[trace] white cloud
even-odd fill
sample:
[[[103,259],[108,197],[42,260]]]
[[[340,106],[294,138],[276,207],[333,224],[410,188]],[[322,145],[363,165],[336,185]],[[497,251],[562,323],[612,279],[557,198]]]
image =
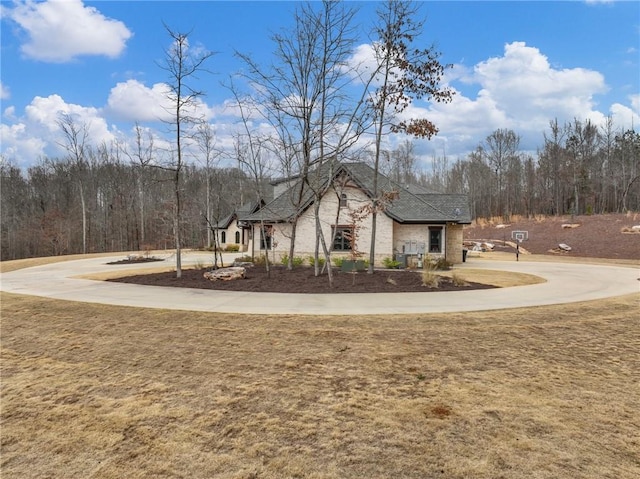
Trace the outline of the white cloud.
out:
[[[2,124],[1,134],[2,150],[3,155],[14,160],[19,164],[31,165],[44,156],[55,157],[64,155],[64,150],[60,145],[64,143],[64,138],[58,124],[61,113],[72,115],[78,126],[87,126],[88,139],[94,146],[103,142],[108,143],[115,139],[115,135],[110,131],[101,111],[95,108],[66,103],[59,95],[51,95],[47,97],[35,97],[30,104],[26,107],[24,116],[20,118],[14,118],[15,112],[11,107],[5,110],[5,117],[13,120],[11,124]]]
[[[484,91],[494,99],[497,107],[509,113],[509,117],[525,124],[529,122],[528,118],[544,118],[548,121],[554,117],[583,117],[590,113],[594,106],[593,95],[608,91],[601,73],[580,68],[558,70],[551,67],[547,58],[536,48],[526,46],[522,41],[505,45],[504,57],[490,59],[477,65],[474,70],[475,81],[483,87]]]
[[[344,66],[343,70],[353,78],[359,77],[365,80],[371,76],[371,72],[375,71],[377,67],[377,63],[375,57],[375,52],[372,44],[361,44],[355,48],[353,55],[349,58],[348,65]]]
[[[148,122],[167,121],[171,119],[170,106],[167,97],[169,90],[168,86],[163,83],[156,83],[150,88],[138,81],[132,79],[125,82],[118,83],[111,89],[107,104],[107,109],[115,117],[122,120],[144,122]]]
[[[606,93],[607,87],[603,75],[598,72],[581,68],[570,68],[560,69],[552,67],[546,56],[537,49],[522,42],[515,42],[505,45],[503,56],[491,58],[475,65],[472,72],[460,65],[448,72],[446,80],[452,86],[458,81],[466,85],[477,85],[479,90],[475,98],[464,96],[459,90],[450,104],[432,104],[418,103],[422,108],[422,114],[434,122],[441,130],[433,145],[445,140],[448,145],[447,151],[452,154],[463,154],[474,148],[492,132],[499,128],[512,129],[522,137],[521,148],[533,150],[541,144],[542,135],[548,128],[549,122],[556,118],[561,122],[588,118],[597,123],[603,123],[606,114],[596,110],[595,95]]]
[[[445,71],[443,85],[448,86],[456,92],[451,103],[416,102],[401,115],[404,120],[423,116],[434,122],[440,133],[430,141],[440,155],[442,142],[446,142],[448,154],[464,154],[473,149],[493,131],[500,128],[512,129],[522,137],[521,147],[533,150],[541,144],[542,133],[548,129],[549,122],[556,118],[561,122],[587,118],[597,123],[603,122],[607,114],[597,110],[596,96],[607,92],[608,88],[602,73],[582,68],[557,68],[552,66],[546,56],[538,49],[527,45],[523,42],[513,42],[505,45],[503,55],[487,59],[470,68],[459,64]],[[373,48],[366,45],[360,45],[350,62],[351,65],[372,65]],[[617,107],[618,114],[624,113],[623,108]]]
[[[147,122],[172,121],[173,107],[167,96],[170,92],[169,86],[164,83],[156,83],[150,88],[136,80],[132,79],[125,82],[118,83],[110,92],[106,112],[118,119],[134,122]],[[196,106],[188,114],[196,118],[210,119],[215,116],[215,108],[209,108],[203,101],[196,100]]]
[[[640,123],[640,94],[629,95],[629,106],[623,105],[619,103],[616,103],[611,106],[610,111],[614,124],[619,127],[625,129],[629,129],[633,126],[637,127]]]
[[[0,83],[0,100],[6,100],[10,98],[10,92],[9,88],[5,86],[1,81]]]
[[[124,49],[126,42],[132,35],[123,22],[107,18],[94,7],[85,6],[81,0],[50,0],[43,2],[26,0],[8,12],[8,16],[24,29],[28,36],[28,40],[21,48],[23,53],[33,59],[51,62],[66,62],[83,55],[102,55],[112,58],[118,57]]]
[[[11,125],[7,125],[3,123],[0,127],[0,137],[2,145],[2,156],[8,159],[16,161],[17,165],[28,167],[34,164],[36,160],[44,155],[44,151],[47,145],[46,141],[38,137],[34,137],[31,133],[27,131],[27,125],[24,123],[18,123]]]

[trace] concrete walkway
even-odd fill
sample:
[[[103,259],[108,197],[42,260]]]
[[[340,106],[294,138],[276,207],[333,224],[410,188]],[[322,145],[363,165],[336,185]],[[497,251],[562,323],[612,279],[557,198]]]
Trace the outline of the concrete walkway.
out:
[[[640,292],[640,285],[638,268],[597,265],[539,262],[494,261],[471,259],[455,268],[475,268],[526,273],[540,276],[548,281],[540,284],[498,289],[454,292],[358,294],[292,294],[236,292],[134,285],[74,278],[78,276],[117,270],[140,270],[142,265],[106,265],[107,262],[122,259],[122,255],[109,258],[104,257],[62,262],[0,274],[0,289],[6,292],[39,296],[65,300],[151,308],[235,313],[268,314],[350,315],[424,313],[487,310],[557,304],[599,299]],[[210,256],[190,253],[183,256],[183,265],[210,263]],[[149,268],[174,265],[173,259],[167,259],[167,263],[148,263]]]

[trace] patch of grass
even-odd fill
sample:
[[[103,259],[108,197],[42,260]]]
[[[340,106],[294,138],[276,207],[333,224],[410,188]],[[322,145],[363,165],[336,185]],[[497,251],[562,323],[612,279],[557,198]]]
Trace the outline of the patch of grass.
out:
[[[438,273],[443,277],[449,277],[453,279],[454,275],[462,281],[471,282],[475,282],[500,287],[507,287],[522,286],[543,283],[547,280],[543,278],[531,274],[485,269],[466,268],[462,269],[442,272]]]
[[[200,270],[204,268],[204,262],[200,260],[196,260],[193,265],[192,267],[195,269]]]
[[[247,315],[154,310],[71,302],[1,293],[2,323],[0,370],[3,388],[1,461],[2,477],[155,477],[224,478],[247,477],[281,478],[444,477],[449,478],[612,477],[630,479],[639,477],[637,414],[640,398],[635,392],[640,361],[640,331],[636,324],[640,294],[593,302],[495,312],[335,317]]]
[[[450,407],[442,405],[435,405],[437,406],[433,406],[430,410],[430,413],[434,416],[441,419],[445,418],[451,415],[452,411]]]
[[[84,255],[85,254],[79,254],[60,256],[29,258],[0,262],[0,273],[5,273],[25,268],[45,265],[58,262],[101,257],[110,257],[135,253],[136,252],[111,252],[109,253],[100,253]]]

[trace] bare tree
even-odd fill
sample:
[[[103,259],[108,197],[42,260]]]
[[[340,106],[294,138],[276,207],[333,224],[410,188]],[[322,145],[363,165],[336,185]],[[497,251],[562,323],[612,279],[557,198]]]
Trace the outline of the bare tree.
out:
[[[407,139],[391,152],[390,159],[390,178],[400,184],[407,184],[415,182],[417,157],[415,153],[415,144],[409,139]],[[442,173],[447,169],[445,164],[442,164],[439,173],[441,178],[443,177]],[[434,174],[436,167],[436,161],[433,162]]]
[[[128,157],[135,173],[137,194],[138,198],[139,229],[139,247],[145,248],[146,243],[146,216],[145,211],[146,195],[145,195],[148,184],[148,178],[146,174],[148,167],[155,164],[156,157],[155,144],[153,135],[149,130],[145,130],[137,121],[134,128],[134,141],[133,152],[129,152],[126,144],[121,144],[119,150]]]
[[[566,148],[570,162],[570,169],[572,177],[572,183],[573,195],[571,199],[572,205],[571,210],[573,214],[579,214],[587,211],[587,197],[590,193],[590,189],[592,182],[592,178],[591,171],[597,157],[597,153],[601,139],[600,134],[597,127],[589,120],[584,123],[575,118],[573,123],[568,126],[568,137],[566,143]]]
[[[239,166],[249,177],[253,187],[253,191],[256,203],[261,206],[266,196],[264,189],[265,181],[269,176],[272,169],[269,159],[269,152],[265,145],[271,140],[254,128],[251,120],[258,114],[259,106],[250,98],[241,96],[232,81],[228,86],[234,97],[241,120],[240,131],[235,135],[234,146],[235,158],[238,162]],[[263,217],[264,211],[260,207],[260,247],[265,250],[265,266],[268,278],[270,274],[269,250],[272,245],[268,238],[272,233],[272,228],[266,225]],[[252,243],[254,249],[256,241],[254,235]],[[251,257],[255,256],[254,250]]]
[[[165,25],[166,30],[172,42],[171,46],[166,50],[164,64],[160,67],[168,73],[169,81],[167,98],[170,104],[172,119],[170,123],[175,136],[175,150],[172,155],[170,165],[161,167],[172,173],[174,193],[174,219],[173,224],[176,253],[176,277],[180,278],[182,273],[181,260],[181,249],[182,245],[181,234],[181,176],[185,163],[185,141],[189,131],[189,127],[201,123],[201,118],[196,116],[198,101],[204,95],[203,91],[194,89],[190,84],[190,80],[196,79],[199,72],[205,71],[205,63],[215,53],[189,48],[188,33],[175,32]]]
[[[273,127],[277,137],[273,151],[279,154],[284,176],[296,175],[298,180],[291,190],[291,201],[294,211],[299,212],[303,201],[311,194],[317,209],[328,184],[317,176],[309,178],[311,171],[330,177],[333,163],[363,132],[365,93],[357,100],[346,94],[346,88],[354,79],[347,66],[355,43],[353,20],[355,10],[338,2],[324,1],[320,3],[304,3],[296,9],[294,29],[272,37],[275,48],[273,64],[265,68],[258,64],[248,55],[237,53],[248,67],[247,78],[260,87],[256,93],[262,106],[264,115]],[[292,267],[296,237],[298,213],[290,221],[291,230],[288,268]],[[317,236],[325,251],[325,255],[329,252],[319,223],[316,223]]]
[[[375,258],[376,222],[379,201],[378,178],[383,136],[388,132],[408,134],[420,138],[431,138],[438,130],[435,124],[426,118],[399,119],[398,116],[408,108],[413,100],[424,99],[440,102],[450,102],[454,91],[439,84],[447,67],[440,62],[440,54],[433,46],[425,49],[413,48],[412,44],[423,31],[423,21],[418,19],[419,11],[416,3],[400,0],[387,0],[377,9],[377,23],[374,28],[374,37],[373,44],[377,68],[374,74],[377,79],[378,87],[371,100],[374,116],[375,137],[371,243],[369,272],[373,274]]]
[[[615,148],[614,157],[619,171],[616,182],[619,183],[620,199],[616,207],[616,211],[626,212],[630,209],[640,209],[640,134],[632,130],[626,130],[615,137]]]
[[[484,140],[486,145],[483,150],[487,163],[492,170],[496,183],[496,187],[492,190],[496,192],[496,204],[497,208],[494,214],[503,216],[507,219],[511,213],[509,201],[509,196],[505,186],[505,176],[507,171],[512,163],[517,160],[517,155],[520,141],[520,137],[512,130],[506,129],[497,129]]]
[[[217,150],[215,145],[216,141],[215,137],[215,133],[211,125],[207,122],[203,122],[198,127],[196,135],[196,140],[202,156],[202,160],[205,168],[206,180],[206,208],[207,238],[207,246],[211,248],[212,242],[212,229],[210,226],[213,220],[212,215],[212,168],[214,168],[221,152]]]
[[[538,154],[539,186],[541,190],[546,192],[545,197],[545,202],[541,212],[559,215],[564,213],[564,192],[567,182],[564,177],[565,172],[566,152],[564,148],[564,142],[566,134],[566,129],[558,124],[558,120],[556,118],[550,122],[550,134],[544,133],[544,145]]]
[[[87,254],[87,208],[85,196],[85,189],[83,177],[83,173],[86,168],[88,148],[88,126],[86,123],[78,124],[73,116],[67,113],[61,113],[57,121],[57,124],[63,133],[65,141],[62,145],[66,150],[76,169],[82,215],[82,250],[83,254]]]

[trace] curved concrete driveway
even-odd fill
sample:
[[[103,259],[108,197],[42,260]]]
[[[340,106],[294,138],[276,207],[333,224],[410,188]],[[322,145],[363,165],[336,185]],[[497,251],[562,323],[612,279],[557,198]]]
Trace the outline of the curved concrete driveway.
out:
[[[140,269],[140,265],[106,266],[107,261],[122,259],[122,255],[109,258],[105,257],[62,262],[22,269],[0,275],[0,289],[7,292],[40,296],[65,300],[140,307],[198,311],[262,314],[298,314],[333,315],[424,313],[487,310],[557,304],[598,299],[639,292],[638,269],[612,266],[558,263],[472,260],[456,267],[512,271],[537,275],[547,279],[546,283],[508,288],[459,292],[356,294],[291,294],[235,292],[146,286],[81,279],[73,277],[115,270]],[[184,266],[199,262],[206,264],[210,258],[197,254],[187,254],[183,259]]]

